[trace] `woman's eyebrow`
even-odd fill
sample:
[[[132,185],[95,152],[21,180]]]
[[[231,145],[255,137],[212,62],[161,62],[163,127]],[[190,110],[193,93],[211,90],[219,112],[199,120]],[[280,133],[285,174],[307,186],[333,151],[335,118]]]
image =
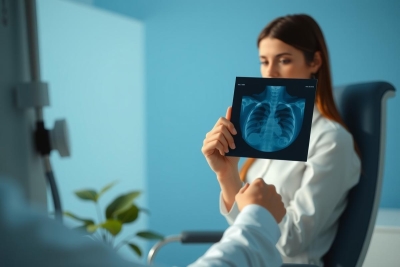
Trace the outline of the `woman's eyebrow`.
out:
[[[286,55],[287,55],[291,56],[292,54],[288,52],[284,52],[279,54],[278,54],[274,57],[280,57]]]
[[[292,54],[288,52],[282,52],[284,53],[280,53],[274,56],[275,58],[280,57],[286,55],[287,55],[291,56]],[[266,59],[267,57],[262,55],[258,56],[262,59]]]

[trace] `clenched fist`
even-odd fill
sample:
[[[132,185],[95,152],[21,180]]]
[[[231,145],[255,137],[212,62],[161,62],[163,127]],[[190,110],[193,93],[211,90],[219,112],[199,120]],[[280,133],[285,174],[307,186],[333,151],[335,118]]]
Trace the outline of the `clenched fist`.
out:
[[[260,177],[249,184],[248,183],[242,187],[235,197],[236,202],[240,211],[246,206],[250,204],[256,204],[261,206],[267,209],[273,216],[279,224],[287,212],[286,211],[280,195],[276,191],[275,186],[266,184]]]

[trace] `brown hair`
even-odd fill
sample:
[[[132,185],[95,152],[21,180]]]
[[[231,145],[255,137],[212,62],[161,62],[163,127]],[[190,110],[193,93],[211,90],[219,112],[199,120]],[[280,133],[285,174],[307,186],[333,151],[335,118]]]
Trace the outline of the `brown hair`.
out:
[[[318,82],[315,103],[319,111],[323,116],[340,124],[347,129],[335,105],[332,92],[332,82],[330,72],[330,66],[327,48],[323,34],[317,22],[310,16],[303,14],[289,15],[275,19],[264,28],[259,35],[257,41],[258,48],[261,40],[268,37],[277,39],[302,51],[304,55],[305,59],[308,64],[314,60],[315,52],[319,51],[321,55],[322,64],[318,71],[314,75]],[[243,165],[240,172],[240,176],[243,182],[247,172],[255,159],[249,157]],[[354,143],[355,149],[358,153],[357,145]]]

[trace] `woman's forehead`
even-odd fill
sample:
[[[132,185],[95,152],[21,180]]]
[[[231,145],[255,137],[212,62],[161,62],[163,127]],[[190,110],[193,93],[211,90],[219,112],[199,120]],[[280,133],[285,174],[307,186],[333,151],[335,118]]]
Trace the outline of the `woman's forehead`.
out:
[[[265,38],[260,41],[259,46],[259,55],[264,57],[277,56],[275,55],[285,54],[289,54],[294,55],[302,52],[300,51],[294,47],[289,45],[278,39],[274,38]]]

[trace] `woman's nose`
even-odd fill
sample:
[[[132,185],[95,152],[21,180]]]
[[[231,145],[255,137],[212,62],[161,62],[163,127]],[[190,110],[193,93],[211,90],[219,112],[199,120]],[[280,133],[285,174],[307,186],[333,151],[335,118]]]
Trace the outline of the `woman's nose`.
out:
[[[271,65],[265,67],[263,75],[266,78],[278,78],[279,76],[279,72],[273,64],[269,64]]]

